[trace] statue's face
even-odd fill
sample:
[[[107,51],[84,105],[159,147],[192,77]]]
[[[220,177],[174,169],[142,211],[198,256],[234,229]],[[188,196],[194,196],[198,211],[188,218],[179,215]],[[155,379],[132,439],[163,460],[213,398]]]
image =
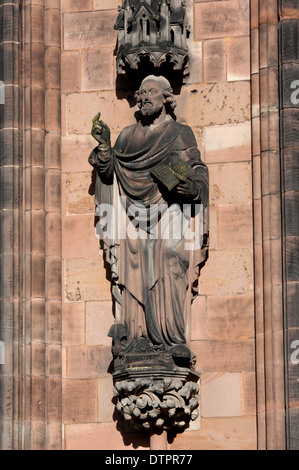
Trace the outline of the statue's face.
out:
[[[163,92],[162,85],[156,81],[148,80],[141,87],[139,91],[140,106],[141,112],[144,116],[150,116],[154,115],[159,112],[160,112],[166,102]]]

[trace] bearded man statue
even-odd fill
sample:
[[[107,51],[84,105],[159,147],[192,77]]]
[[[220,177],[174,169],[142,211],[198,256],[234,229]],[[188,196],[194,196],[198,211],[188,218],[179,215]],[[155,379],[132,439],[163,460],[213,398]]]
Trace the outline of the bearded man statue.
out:
[[[99,143],[89,157],[89,162],[97,171],[96,194],[97,213],[100,219],[98,230],[103,241],[107,260],[110,265],[112,276],[112,292],[115,303],[115,322],[109,333],[113,340],[113,350],[116,368],[139,363],[169,364],[192,367],[193,356],[190,350],[190,314],[192,301],[197,294],[197,286],[200,269],[207,259],[209,182],[207,166],[202,162],[193,132],[189,126],[178,123],[173,116],[176,101],[169,80],[151,75],[145,78],[136,93],[137,103],[140,109],[141,119],[135,124],[123,129],[112,149],[109,128],[97,115],[93,122],[92,135]],[[190,242],[190,233],[194,234],[195,220],[200,217],[201,243]],[[110,207],[114,208],[112,226],[107,230],[107,218],[103,217]]]

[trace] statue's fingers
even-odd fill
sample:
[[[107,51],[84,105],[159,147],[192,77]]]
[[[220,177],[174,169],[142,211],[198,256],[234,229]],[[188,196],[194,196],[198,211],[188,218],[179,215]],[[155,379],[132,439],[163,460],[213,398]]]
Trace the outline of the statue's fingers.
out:
[[[185,194],[187,192],[187,188],[185,188],[179,185],[178,187],[177,185],[177,191],[182,194]]]
[[[94,133],[99,132],[97,133],[102,133],[103,131],[103,126],[99,124],[94,124],[92,132]]]

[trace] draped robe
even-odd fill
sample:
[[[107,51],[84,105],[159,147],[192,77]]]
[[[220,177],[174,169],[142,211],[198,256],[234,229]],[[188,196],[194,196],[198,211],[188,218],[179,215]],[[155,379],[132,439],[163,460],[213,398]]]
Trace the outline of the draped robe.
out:
[[[202,204],[204,208],[204,241],[207,237],[208,171],[200,156],[191,127],[177,123],[168,114],[165,120],[150,131],[141,122],[123,129],[113,149],[107,152],[101,152],[97,146],[92,153],[88,161],[97,169],[96,204],[112,203],[118,215],[119,200],[117,196],[123,196],[122,200],[126,200],[126,208],[133,204],[142,205],[148,224],[151,208],[163,206],[169,218],[170,235],[166,240],[160,236],[155,239],[149,237],[132,239],[128,237],[121,239],[114,237],[105,241],[105,249],[108,261],[110,262],[114,285],[112,292],[119,307],[115,322],[125,327],[128,343],[133,342],[142,337],[148,338],[153,348],[163,349],[187,343],[186,321],[191,304],[191,289],[198,276],[198,266],[205,261],[207,254],[207,245],[195,251],[186,250],[184,236],[179,239],[172,233],[173,221],[182,222],[182,203],[193,204]],[[198,193],[195,199],[183,200],[175,190],[165,192],[151,175],[151,169],[165,160],[172,153],[177,153],[182,160],[191,164],[196,174],[192,179]],[[154,228],[161,230],[161,217]],[[127,226],[130,220],[127,214],[125,222]]]

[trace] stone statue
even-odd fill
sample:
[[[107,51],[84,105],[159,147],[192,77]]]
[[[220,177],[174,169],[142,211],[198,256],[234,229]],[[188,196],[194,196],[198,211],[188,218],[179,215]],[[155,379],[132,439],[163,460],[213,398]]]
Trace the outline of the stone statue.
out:
[[[115,322],[109,333],[113,340],[113,347],[115,371],[123,377],[126,371],[139,366],[153,370],[175,371],[181,368],[188,370],[193,368],[195,359],[188,346],[188,336],[190,332],[190,312],[192,300],[195,296],[200,267],[206,261],[208,230],[207,214],[208,198],[208,169],[201,159],[191,127],[179,123],[172,117],[176,103],[170,83],[164,77],[148,76],[141,84],[136,96],[141,118],[137,124],[124,128],[117,140],[115,146],[111,148],[109,127],[100,119],[100,113],[93,121],[92,134],[99,144],[90,155],[89,162],[97,170],[96,201],[98,214],[100,218],[99,229],[112,275],[112,292],[116,305]],[[202,237],[200,245],[188,245],[186,234],[194,222],[196,213],[201,215]],[[113,220],[103,216],[109,211],[109,207],[113,208]],[[201,208],[201,212],[195,212],[197,207]]]

